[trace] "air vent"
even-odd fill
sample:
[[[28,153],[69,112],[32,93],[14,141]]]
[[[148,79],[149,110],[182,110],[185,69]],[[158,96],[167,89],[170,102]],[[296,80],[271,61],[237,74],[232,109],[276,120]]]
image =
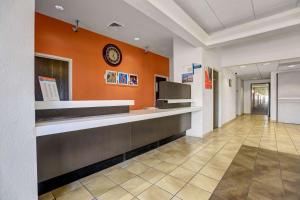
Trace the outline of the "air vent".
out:
[[[109,29],[115,30],[119,30],[124,27],[124,26],[116,22],[114,22],[110,24],[107,26]]]

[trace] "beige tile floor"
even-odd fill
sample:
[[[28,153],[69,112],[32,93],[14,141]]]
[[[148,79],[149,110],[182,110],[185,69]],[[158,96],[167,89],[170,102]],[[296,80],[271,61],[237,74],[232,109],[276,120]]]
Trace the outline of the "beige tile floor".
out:
[[[300,125],[283,124],[270,122],[264,116],[245,115],[207,135],[202,139],[190,137],[186,136],[163,146],[127,161],[67,185],[45,194],[39,197],[40,200],[131,200],[162,200],[166,199],[181,200],[208,200],[242,145],[246,145],[256,147],[287,153],[300,155]]]

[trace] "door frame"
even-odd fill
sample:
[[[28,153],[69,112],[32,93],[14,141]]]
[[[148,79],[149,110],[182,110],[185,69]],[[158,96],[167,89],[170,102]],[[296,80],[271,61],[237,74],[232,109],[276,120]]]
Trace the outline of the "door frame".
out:
[[[264,82],[260,83],[251,83],[250,86],[250,98],[251,108],[250,113],[252,114],[253,105],[252,104],[253,97],[252,96],[252,85],[261,84],[267,84],[268,86],[268,94],[269,92],[268,97],[268,115],[266,116],[270,117],[271,109],[270,111],[271,107],[270,108],[271,104],[271,83],[269,82]]]
[[[219,84],[220,76],[220,72],[215,69],[213,69],[213,73],[212,77],[213,81],[213,129],[219,128],[220,120],[220,89]],[[216,81],[214,80],[215,76],[215,74],[216,72],[218,76]],[[217,106],[217,115],[214,114],[216,114],[215,105]],[[215,81],[216,83],[217,91],[215,91]],[[215,93],[217,97],[217,101],[216,102]],[[217,122],[217,124],[215,124],[215,123],[215,118]],[[217,102],[217,104],[215,103]]]
[[[69,87],[69,100],[70,102],[73,98],[73,93],[72,76],[72,71],[73,73],[72,66],[72,62],[73,62],[71,58],[67,58],[53,55],[47,54],[36,52],[35,55],[35,57],[46,58],[62,61],[68,62],[68,71]]]

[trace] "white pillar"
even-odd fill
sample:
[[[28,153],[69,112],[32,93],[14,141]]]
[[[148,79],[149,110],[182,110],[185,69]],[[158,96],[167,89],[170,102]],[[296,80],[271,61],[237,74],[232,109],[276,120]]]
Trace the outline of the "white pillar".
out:
[[[270,117],[272,121],[277,121],[277,72],[271,72],[271,89],[270,104],[271,102],[270,108],[271,106],[270,111]]]
[[[173,38],[173,60],[172,64],[173,64],[171,72],[174,73],[170,76],[174,78],[173,81],[181,83],[182,79],[183,67],[187,65],[191,65],[193,63],[198,63],[202,64],[202,53],[203,49],[198,47],[194,47],[187,43],[183,40],[179,38]],[[195,71],[193,83],[190,83],[191,87],[192,95],[192,99],[196,102],[191,105],[193,106],[203,106],[203,89],[202,69],[195,69]],[[202,118],[203,112],[204,111],[192,112],[192,124],[191,122],[192,128],[187,131],[187,135],[191,136],[202,137],[203,131],[203,122]]]
[[[1,94],[0,115],[0,200],[37,200],[37,181],[36,158],[36,139],[34,129],[35,120],[34,113],[34,12],[35,0],[16,1],[8,0],[1,0],[0,4],[0,78],[1,82],[0,87]]]

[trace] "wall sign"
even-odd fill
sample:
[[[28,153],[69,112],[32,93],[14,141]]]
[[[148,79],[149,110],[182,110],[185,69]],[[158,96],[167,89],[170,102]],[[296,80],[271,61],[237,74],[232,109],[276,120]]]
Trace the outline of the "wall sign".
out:
[[[39,80],[42,93],[43,99],[45,101],[58,101],[60,100],[58,92],[58,90],[55,78],[39,76]]]
[[[115,67],[121,64],[122,60],[122,55],[121,51],[116,45],[112,44],[107,44],[103,49],[103,57],[107,64],[111,66]]]
[[[205,67],[205,89],[212,89],[212,72],[213,74],[212,68],[209,67]]]

